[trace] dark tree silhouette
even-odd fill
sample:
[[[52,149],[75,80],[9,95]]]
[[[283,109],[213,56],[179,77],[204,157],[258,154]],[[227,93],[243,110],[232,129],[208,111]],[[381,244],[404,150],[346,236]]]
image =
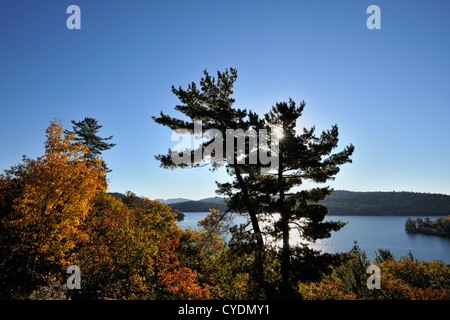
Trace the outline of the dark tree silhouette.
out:
[[[92,159],[101,155],[103,151],[108,150],[117,145],[113,143],[106,143],[113,138],[113,136],[102,138],[98,136],[98,132],[102,127],[102,125],[99,125],[96,119],[87,117],[82,121],[77,122],[72,120],[73,127],[73,131],[65,130],[65,134],[75,134],[75,141],[80,141],[89,148],[89,149],[85,157],[89,160],[93,160]],[[103,160],[102,166],[106,173],[113,171],[109,169]]]

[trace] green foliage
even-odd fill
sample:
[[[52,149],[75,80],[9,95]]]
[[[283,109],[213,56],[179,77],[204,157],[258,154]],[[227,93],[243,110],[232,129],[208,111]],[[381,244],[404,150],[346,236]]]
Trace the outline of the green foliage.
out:
[[[105,193],[106,187],[105,172],[101,167],[101,161],[96,158],[89,160],[85,157],[88,148],[80,143],[73,143],[73,135],[63,136],[64,131],[60,123],[52,122],[47,131],[46,154],[36,160],[25,158],[23,162],[0,175],[0,208],[2,208],[0,224],[0,299],[61,299],[68,290],[60,288],[68,276],[65,272],[68,266],[74,264],[80,267],[82,275],[82,291],[70,291],[70,298],[137,299],[159,298],[182,299],[203,299],[209,297],[209,286],[199,282],[200,276],[198,272],[188,267],[181,253],[183,232],[176,224],[175,215],[166,204],[140,197],[129,192],[120,200]]]
[[[220,202],[216,202],[194,201],[186,201],[184,202],[174,203],[169,205],[172,209],[173,210],[178,210],[184,212],[206,212],[210,210],[211,209],[215,209],[223,211],[226,211],[227,209],[226,203],[222,201]]]
[[[449,214],[450,210],[450,195],[426,193],[406,192],[356,192],[335,190],[328,197],[318,202],[327,206],[330,215],[357,215],[361,216],[370,215],[378,215],[387,216],[391,215],[404,216],[414,216],[433,215],[440,216]]]
[[[100,156],[102,152],[110,149],[116,145],[116,144],[105,142],[111,140],[113,136],[102,138],[98,136],[98,132],[102,127],[102,125],[99,125],[97,120],[93,118],[87,118],[87,116],[84,120],[77,122],[73,120],[71,121],[73,125],[73,131],[65,130],[65,134],[75,134],[75,141],[79,141],[89,148],[86,154],[86,159],[91,160]],[[112,172],[107,166],[105,162],[102,162],[102,168],[107,172]]]
[[[54,280],[52,280],[32,292],[29,297],[30,300],[65,300],[67,297],[67,292],[66,285]]]
[[[108,193],[118,199],[120,199],[127,207],[132,208],[136,208],[145,203],[144,198],[138,196],[134,193],[130,191],[126,191],[126,193],[124,194],[116,192],[112,193]],[[170,206],[172,210],[171,211],[177,215],[175,217],[177,221],[183,221],[185,216],[185,214],[180,210],[176,208],[178,207],[173,207],[169,205]],[[207,210],[202,210],[205,211],[209,211]]]
[[[100,169],[101,161],[95,158],[89,163],[84,156],[87,148],[81,144],[73,142],[73,135],[64,135],[62,125],[54,120],[46,130],[45,155],[35,159],[24,158],[22,163],[6,171],[6,175],[1,175],[0,206],[6,209],[0,221],[0,275],[2,290],[0,294],[3,297],[18,296],[28,296],[31,290],[46,284],[60,276],[64,268],[73,263],[73,251],[77,242],[85,236],[80,227],[89,212],[91,200],[99,193],[106,189],[104,171]]]
[[[364,251],[362,250],[355,244],[351,251],[345,256],[345,261],[342,265],[335,269],[332,276],[338,278],[342,280],[343,289],[346,294],[355,295],[361,298],[367,299],[370,295],[371,291],[367,288],[366,283],[368,276],[366,273],[366,269],[370,264]]]
[[[224,135],[227,129],[242,129],[244,132],[253,127],[260,128],[262,124],[257,115],[251,112],[233,107],[235,101],[232,97],[234,83],[237,78],[237,70],[232,68],[223,72],[217,72],[217,78],[213,77],[205,70],[204,76],[200,81],[200,87],[194,81],[185,89],[172,87],[172,91],[183,104],[175,106],[175,110],[187,117],[190,121],[174,118],[161,112],[160,117],[153,117],[154,121],[173,130],[182,129],[194,135],[194,121],[201,120],[201,129],[203,133],[211,129],[218,130]],[[223,142],[222,155],[218,150],[214,150],[214,155],[216,159],[212,164],[213,170],[226,162],[228,174],[236,177],[242,195],[239,207],[232,204],[238,204],[236,198],[226,202],[228,206],[232,211],[239,213],[245,213],[249,215],[256,240],[256,244],[254,248],[256,255],[254,262],[255,276],[262,292],[264,285],[264,257],[265,251],[263,237],[258,220],[258,204],[249,196],[245,175],[251,167],[244,164],[238,164],[236,160],[239,155],[236,144],[234,144],[234,150],[227,150],[225,138]],[[160,161],[162,167],[172,169],[176,168],[197,167],[204,165],[204,161],[194,162],[196,153],[202,152],[214,142],[215,136],[207,139],[195,150],[186,150],[188,159],[193,160],[189,163],[174,163],[172,157],[172,150],[169,150],[167,155],[158,155],[154,158]],[[219,192],[223,188],[219,186]]]
[[[304,128],[300,134],[296,129],[297,120],[301,117],[306,103],[302,101],[298,106],[291,98],[288,102],[277,103],[264,117],[266,127],[274,128],[278,127],[283,129],[283,136],[279,145],[279,163],[272,175],[262,177],[253,171],[249,174],[255,177],[254,189],[256,194],[265,195],[259,198],[259,203],[263,205],[263,212],[270,215],[279,214],[280,218],[273,223],[272,232],[276,239],[282,240],[282,247],[279,254],[280,258],[282,281],[279,294],[286,297],[295,293],[294,285],[299,280],[292,276],[298,274],[292,270],[292,256],[293,251],[309,253],[304,257],[308,257],[311,264],[315,258],[319,259],[320,253],[311,254],[304,250],[301,245],[297,248],[292,248],[290,241],[291,229],[297,229],[305,240],[312,241],[330,237],[330,231],[337,231],[345,225],[340,222],[322,222],[328,211],[326,207],[318,203],[333,191],[327,187],[309,189],[295,192],[294,188],[298,187],[308,180],[317,183],[324,183],[333,179],[339,171],[339,166],[351,162],[350,157],[354,150],[353,145],[346,146],[341,152],[332,153],[338,143],[338,128],[335,124],[331,129],[316,135],[314,126],[310,129]],[[297,258],[297,263],[303,260]]]
[[[439,218],[434,221],[432,221],[427,217],[424,222],[421,218],[416,218],[415,221],[409,218],[407,220],[405,223],[405,231],[409,233],[421,233],[425,234],[446,237],[450,237],[450,216],[448,216],[443,218]]]
[[[332,272],[316,282],[306,281],[299,284],[299,291],[305,299],[318,300],[324,299],[343,300],[450,300],[450,266],[439,260],[428,262],[415,260],[411,255],[396,260],[388,250],[379,250],[376,260],[371,263],[367,259],[365,253],[356,246],[350,252],[341,255],[342,263],[334,267]],[[367,267],[375,262],[381,271],[381,289],[368,289],[366,283],[369,276],[366,272]]]
[[[160,117],[152,117],[156,122],[174,130],[181,129],[194,134],[194,121],[200,119],[203,133],[210,129],[218,130],[226,138],[217,142],[221,144],[221,151],[214,149],[215,160],[212,164],[214,169],[226,162],[228,172],[233,178],[232,183],[217,183],[218,187],[217,193],[226,196],[226,206],[233,212],[248,215],[256,243],[254,247],[255,281],[259,284],[261,295],[266,295],[271,283],[266,278],[270,274],[265,274],[264,265],[270,252],[263,238],[260,221],[278,214],[280,218],[272,219],[273,223],[265,229],[276,240],[282,239],[282,249],[273,256],[280,261],[282,283],[279,289],[281,295],[288,296],[295,291],[290,284],[293,273],[290,264],[292,253],[289,234],[293,224],[307,240],[314,240],[329,237],[331,231],[337,231],[344,225],[339,222],[322,222],[327,212],[327,208],[317,203],[332,192],[330,188],[315,188],[307,191],[293,192],[293,188],[300,186],[306,179],[321,184],[333,178],[339,171],[339,165],[351,162],[350,157],[354,149],[353,145],[349,145],[339,152],[333,153],[338,143],[338,128],[335,124],[331,129],[316,135],[314,127],[308,129],[304,128],[302,133],[296,133],[296,124],[305,106],[304,101],[298,105],[293,101],[277,103],[269,112],[262,116],[246,110],[237,109],[233,107],[235,100],[231,97],[233,86],[238,74],[234,68],[223,72],[217,72],[217,79],[204,72],[205,76],[200,82],[200,91],[194,82],[188,86],[187,90],[171,88],[173,92],[184,105],[178,105],[174,108],[192,121],[191,122],[171,117],[161,112]],[[196,153],[201,153],[214,144],[216,137],[209,137],[195,150],[185,150],[182,154],[186,153],[192,163],[174,163],[170,148],[168,154],[155,156],[163,168],[171,168],[191,166],[197,167],[203,164],[205,160],[194,162]],[[269,169],[276,171],[267,175],[261,174],[261,169],[269,167],[261,162],[261,154],[267,152],[263,145],[270,146],[270,154],[277,152],[278,164]],[[264,129],[270,132],[278,127],[283,130],[283,136],[279,144],[279,151],[275,151],[275,135],[261,135],[259,130]],[[242,146],[236,146],[242,137],[238,130],[249,135]],[[256,162],[250,161],[251,153],[259,155]],[[226,140],[234,140],[232,150]],[[250,140],[259,141],[257,146],[251,145]]]

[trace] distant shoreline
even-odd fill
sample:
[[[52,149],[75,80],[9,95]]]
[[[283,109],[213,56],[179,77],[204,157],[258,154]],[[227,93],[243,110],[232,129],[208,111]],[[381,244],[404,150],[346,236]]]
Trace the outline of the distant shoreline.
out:
[[[336,190],[323,200],[317,203],[328,207],[329,215],[366,216],[445,216],[450,215],[450,196],[442,194],[421,193],[409,192],[362,192],[344,191]],[[218,197],[194,201],[192,200],[167,204],[173,209],[185,212],[196,212],[209,211],[209,209],[217,209],[223,211],[227,210],[227,206],[223,199]]]
[[[401,192],[362,192],[335,190],[327,198],[317,203],[328,207],[329,212],[328,215],[332,216],[336,215],[355,216],[430,216],[445,216],[450,215],[450,195],[431,193]],[[219,197],[211,197],[199,200],[192,200],[184,198],[165,199],[156,199],[156,201],[165,202],[173,211],[177,210],[184,213],[195,212],[207,212],[211,209],[216,209],[225,212],[228,208],[223,198]],[[110,193],[119,198],[125,197],[120,193]]]
[[[329,213],[325,216],[358,216],[362,217],[366,216],[371,217],[377,216],[382,217],[444,217],[448,215],[442,214],[443,215],[433,214],[421,214],[407,215],[393,214],[389,215],[371,214],[360,215],[358,214],[333,214]],[[187,214],[192,213],[205,213],[209,212],[209,210],[207,211],[184,211],[183,213]]]

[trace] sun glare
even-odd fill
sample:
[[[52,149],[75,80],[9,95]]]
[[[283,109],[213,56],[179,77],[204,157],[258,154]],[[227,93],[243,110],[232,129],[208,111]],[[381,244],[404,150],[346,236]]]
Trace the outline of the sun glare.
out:
[[[284,135],[284,131],[282,127],[278,126],[274,126],[272,129],[273,135],[279,140],[283,139]]]

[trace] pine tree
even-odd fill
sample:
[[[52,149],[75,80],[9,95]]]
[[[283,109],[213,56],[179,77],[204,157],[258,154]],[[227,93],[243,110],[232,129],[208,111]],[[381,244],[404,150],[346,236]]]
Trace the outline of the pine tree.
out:
[[[65,134],[75,134],[75,141],[80,141],[89,148],[86,154],[86,158],[91,162],[95,158],[101,155],[103,151],[108,150],[117,145],[112,143],[108,143],[105,141],[111,140],[113,136],[102,138],[97,135],[99,130],[103,127],[99,125],[97,120],[93,118],[86,118],[82,121],[77,122],[73,120],[71,121],[73,125],[73,131],[65,130]],[[109,169],[104,161],[102,163],[102,168],[107,172],[113,171]]]
[[[211,129],[224,133],[229,129],[241,129],[245,131],[258,125],[258,116],[246,110],[232,107],[235,101],[231,96],[233,92],[233,85],[237,78],[237,69],[230,68],[224,72],[217,72],[217,78],[211,77],[205,69],[204,73],[205,77],[200,80],[200,91],[194,81],[186,89],[172,87],[172,91],[184,105],[178,105],[174,108],[189,118],[191,122],[174,118],[161,112],[160,117],[152,117],[154,121],[175,130],[184,130],[191,134],[195,133],[194,121],[201,121],[201,129],[203,133]],[[216,168],[227,162],[227,170],[231,175],[236,177],[242,200],[237,207],[235,199],[231,199],[227,204],[232,211],[248,214],[256,240],[255,257],[255,272],[254,277],[258,287],[256,296],[263,291],[264,283],[263,265],[264,261],[264,242],[258,219],[258,210],[248,191],[245,177],[247,170],[252,170],[250,166],[245,164],[238,164],[236,160],[239,154],[235,143],[233,152],[227,156],[225,139],[223,142],[222,154],[217,149],[211,153],[214,157],[213,168]],[[154,156],[160,162],[162,167],[171,169],[178,168],[205,166],[205,161],[201,162],[196,161],[196,155],[210,148],[213,143],[217,142],[214,136],[210,137],[204,136],[203,142],[198,147],[187,150],[190,163],[174,163],[173,158],[173,151],[169,149],[168,154]]]
[[[417,222],[413,221],[409,216],[407,220],[405,223],[405,231],[409,233],[413,233],[417,232],[416,223]]]
[[[332,150],[337,147],[338,139],[338,129],[335,124],[330,130],[325,131],[319,136],[315,136],[315,128],[303,129],[303,134],[296,134],[296,121],[300,117],[305,106],[304,101],[297,107],[294,101],[290,100],[289,103],[284,102],[276,104],[269,113],[265,114],[263,124],[258,123],[268,130],[281,129],[279,133],[278,164],[269,173],[261,174],[261,164],[253,166],[245,166],[245,175],[243,179],[249,203],[258,214],[258,220],[267,222],[263,231],[267,236],[272,236],[274,244],[281,240],[281,249],[279,250],[281,281],[279,293],[283,298],[291,297],[296,273],[292,267],[293,260],[308,260],[308,263],[316,265],[320,255],[297,243],[295,248],[290,242],[291,229],[296,228],[304,240],[312,241],[329,237],[331,231],[338,231],[344,224],[340,222],[322,222],[328,211],[326,206],[316,204],[331,193],[332,189],[325,187],[308,190],[296,191],[306,179],[316,183],[323,183],[333,178],[339,171],[338,166],[351,161],[350,157],[354,149],[353,145],[346,147],[340,152],[331,155]],[[228,197],[228,205],[231,210],[241,212],[247,200],[243,196],[243,191],[237,178],[231,183],[219,184],[219,192]],[[259,135],[258,139],[265,138],[269,140],[267,144],[271,144],[272,135],[263,136]],[[306,270],[304,266],[297,265],[296,268]],[[302,278],[308,277],[302,274]]]
[[[343,151],[332,154],[332,150],[336,148],[338,143],[338,125],[333,125],[331,130],[323,131],[319,136],[315,136],[315,126],[309,129],[303,128],[303,134],[296,133],[296,121],[301,116],[305,105],[304,101],[297,107],[294,101],[290,99],[289,103],[284,102],[276,104],[265,116],[266,125],[271,127],[278,126],[282,128],[283,135],[279,147],[279,165],[271,177],[265,178],[273,181],[273,185],[277,187],[274,195],[272,187],[262,192],[272,196],[266,206],[268,213],[279,213],[279,220],[274,223],[273,228],[274,234],[282,240],[281,259],[281,271],[282,281],[280,291],[281,295],[285,297],[290,296],[291,284],[291,261],[293,254],[290,242],[291,229],[294,228],[298,230],[303,239],[310,241],[330,237],[330,231],[338,231],[344,224],[340,222],[323,222],[324,218],[328,211],[327,207],[316,203],[332,193],[331,187],[318,187],[308,190],[295,191],[295,187],[300,187],[306,179],[316,183],[324,183],[329,180],[333,180],[335,175],[339,172],[339,165],[351,162],[350,157],[354,150],[354,146],[350,144]]]
[[[289,241],[291,228],[295,225],[306,240],[312,241],[330,236],[330,232],[339,230],[344,224],[340,222],[322,222],[327,212],[327,208],[316,203],[331,193],[332,189],[326,187],[294,192],[292,189],[301,185],[304,180],[310,180],[317,183],[323,183],[333,178],[339,171],[338,166],[348,162],[354,148],[351,144],[342,151],[332,154],[338,143],[338,129],[336,125],[319,136],[315,136],[315,128],[305,129],[300,135],[295,132],[296,121],[301,115],[305,105],[303,101],[298,108],[292,100],[287,103],[278,103],[262,118],[250,111],[233,108],[232,88],[237,76],[235,68],[223,73],[219,72],[217,81],[205,71],[205,77],[201,81],[201,91],[193,82],[187,90],[171,88],[184,105],[174,107],[194,122],[176,119],[162,113],[159,118],[153,117],[155,121],[174,130],[183,129],[190,133],[195,133],[194,121],[201,120],[202,132],[213,129],[222,134],[226,133],[226,139],[217,141],[217,135],[204,138],[197,149],[182,151],[183,157],[187,151],[190,163],[174,163],[172,150],[166,155],[156,156],[162,167],[169,168],[193,166],[202,166],[205,162],[195,162],[196,155],[214,146],[213,168],[226,161],[227,172],[235,179],[228,183],[217,183],[218,187],[217,193],[226,196],[226,202],[230,211],[248,215],[254,236],[256,240],[254,280],[256,284],[254,297],[267,296],[271,286],[266,280],[264,269],[267,245],[264,241],[265,235],[274,235],[276,239],[282,238],[282,247],[280,256],[282,282],[279,290],[282,296],[290,296],[292,271],[291,261],[299,250],[293,250]],[[265,154],[272,159],[278,159],[278,166],[271,163],[269,168],[261,155]],[[262,230],[261,223],[269,218],[275,223],[268,223],[267,230]],[[282,128],[283,136],[274,133],[275,128]],[[243,137],[242,132],[245,132],[243,146],[238,143]],[[260,129],[265,130],[271,134],[262,134]],[[230,156],[230,139],[233,143]],[[257,153],[257,162],[253,160]],[[253,145],[252,140],[259,142]],[[222,143],[221,150],[217,148]],[[280,148],[274,148],[278,143]]]

